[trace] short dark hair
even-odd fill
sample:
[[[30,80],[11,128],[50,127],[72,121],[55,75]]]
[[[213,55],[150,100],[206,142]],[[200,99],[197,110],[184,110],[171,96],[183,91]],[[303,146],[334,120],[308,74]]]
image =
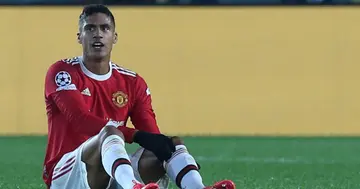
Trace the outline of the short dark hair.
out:
[[[100,4],[89,4],[91,5],[86,5],[83,9],[83,10],[79,17],[79,23],[82,23],[87,17],[97,13],[102,13],[106,15],[110,18],[115,28],[115,19],[112,13],[109,9],[109,8],[104,5]]]

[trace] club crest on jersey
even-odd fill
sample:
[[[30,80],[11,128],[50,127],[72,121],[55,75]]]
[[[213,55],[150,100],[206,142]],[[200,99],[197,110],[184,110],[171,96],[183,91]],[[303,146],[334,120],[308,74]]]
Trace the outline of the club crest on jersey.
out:
[[[123,107],[127,104],[128,100],[128,96],[124,93],[122,91],[118,91],[118,92],[113,93],[112,98],[113,103],[117,106],[121,108],[122,107]]]

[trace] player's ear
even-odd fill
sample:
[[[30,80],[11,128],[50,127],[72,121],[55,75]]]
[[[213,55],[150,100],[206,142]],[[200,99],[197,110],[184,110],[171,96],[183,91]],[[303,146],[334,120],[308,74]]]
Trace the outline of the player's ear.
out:
[[[114,37],[113,44],[116,44],[118,40],[118,35],[116,31],[114,34]]]
[[[77,33],[77,39],[79,44],[81,44],[80,35],[80,33]]]

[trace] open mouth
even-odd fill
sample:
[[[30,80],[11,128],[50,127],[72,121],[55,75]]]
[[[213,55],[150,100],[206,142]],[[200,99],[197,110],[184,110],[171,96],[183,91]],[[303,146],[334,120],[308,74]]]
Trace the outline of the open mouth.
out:
[[[94,49],[99,49],[105,46],[104,45],[102,42],[94,42],[92,45],[92,47],[96,48]]]

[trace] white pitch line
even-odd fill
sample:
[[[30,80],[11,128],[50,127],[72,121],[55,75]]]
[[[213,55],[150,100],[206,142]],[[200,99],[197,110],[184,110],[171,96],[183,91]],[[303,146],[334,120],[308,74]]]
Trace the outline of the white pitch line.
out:
[[[268,163],[289,164],[328,164],[341,163],[334,160],[316,159],[293,158],[283,157],[232,157],[226,156],[228,157],[222,156],[215,156],[211,157],[203,156],[195,156],[195,159],[199,161],[210,162],[228,162],[257,163]]]

